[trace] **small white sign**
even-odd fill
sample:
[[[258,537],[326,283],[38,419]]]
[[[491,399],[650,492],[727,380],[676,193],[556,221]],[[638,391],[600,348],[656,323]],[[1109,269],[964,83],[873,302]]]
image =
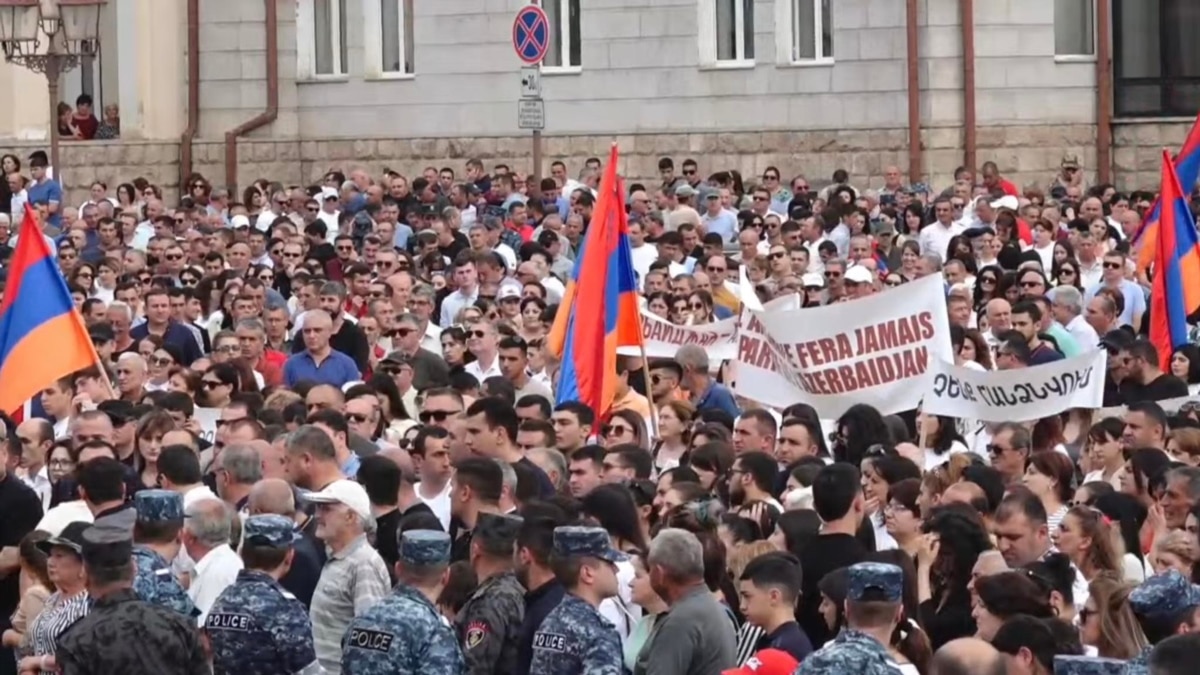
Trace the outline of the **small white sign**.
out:
[[[541,130],[545,128],[545,115],[544,100],[540,98],[531,98],[518,100],[518,128],[524,130]]]
[[[542,95],[542,91],[540,75],[540,67],[521,67],[520,80],[521,87],[520,88],[522,98],[540,98]]]

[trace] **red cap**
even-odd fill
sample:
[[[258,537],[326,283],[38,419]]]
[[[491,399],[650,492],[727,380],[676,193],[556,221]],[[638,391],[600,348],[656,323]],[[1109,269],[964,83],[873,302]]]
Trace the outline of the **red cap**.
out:
[[[791,675],[800,662],[788,653],[777,649],[765,649],[758,652],[740,667],[723,671],[721,675]]]

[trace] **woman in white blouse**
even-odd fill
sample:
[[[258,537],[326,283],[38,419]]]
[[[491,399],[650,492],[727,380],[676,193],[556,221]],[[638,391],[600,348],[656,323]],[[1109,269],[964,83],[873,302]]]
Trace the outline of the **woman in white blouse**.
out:
[[[1058,529],[1060,523],[1068,510],[1067,504],[1073,497],[1072,481],[1074,468],[1069,458],[1057,452],[1032,453],[1028,460],[1023,482],[1040,500],[1046,512],[1048,529],[1052,536]]]
[[[1116,490],[1121,490],[1121,475],[1125,462],[1121,440],[1124,430],[1124,423],[1117,417],[1108,417],[1092,425],[1088,432],[1084,453],[1088,456],[1092,470],[1084,477],[1083,484],[1096,481],[1109,483]]]

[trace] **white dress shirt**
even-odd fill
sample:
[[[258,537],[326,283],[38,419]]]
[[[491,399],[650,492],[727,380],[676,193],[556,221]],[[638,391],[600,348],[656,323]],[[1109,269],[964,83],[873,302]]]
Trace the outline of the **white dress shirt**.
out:
[[[243,561],[228,544],[223,544],[207,552],[195,566],[188,592],[189,596],[200,611],[199,625],[203,626],[208,612],[222,591],[235,582],[238,574],[243,568]]]
[[[21,480],[32,489],[40,498],[42,503],[43,513],[49,512],[52,493],[52,485],[48,477],[48,467],[43,466],[37,473],[31,476],[26,473],[21,474]]]
[[[1100,338],[1094,328],[1084,319],[1082,315],[1076,315],[1069,323],[1064,326],[1065,330],[1073,337],[1079,346],[1085,350],[1090,350],[1099,345]]]
[[[958,223],[952,223],[948,226],[944,226],[940,222],[936,221],[922,228],[918,236],[921,254],[935,254],[945,261],[950,240],[967,229]]]
[[[475,377],[481,385],[487,378],[495,376],[504,376],[500,369],[498,356],[496,356],[488,367],[484,368],[479,360],[474,361],[465,365],[463,370],[467,373]]]

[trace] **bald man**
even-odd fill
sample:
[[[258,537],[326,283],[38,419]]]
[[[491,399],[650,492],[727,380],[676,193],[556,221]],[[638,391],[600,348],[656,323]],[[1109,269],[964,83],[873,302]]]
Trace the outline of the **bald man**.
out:
[[[978,484],[966,481],[962,481],[951,485],[944,491],[941,497],[940,504],[957,503],[962,503],[973,507],[982,516],[988,516],[988,506],[986,494]]]
[[[315,536],[316,519],[296,511],[296,501],[292,486],[280,478],[264,478],[251,488],[247,506],[250,515],[267,514],[281,515],[296,521],[302,535],[301,539],[295,542],[295,552],[291,568],[280,580],[280,584],[304,603],[306,608],[310,606],[313,593],[326,558],[323,545]]]
[[[250,440],[246,445],[254,449],[262,461],[262,479],[285,479],[286,450],[284,444],[284,435],[280,435],[273,444],[264,440]]]
[[[1006,666],[1001,654],[991,644],[976,638],[961,638],[947,643],[940,648],[933,657],[930,671],[931,675],[1006,675]]]

